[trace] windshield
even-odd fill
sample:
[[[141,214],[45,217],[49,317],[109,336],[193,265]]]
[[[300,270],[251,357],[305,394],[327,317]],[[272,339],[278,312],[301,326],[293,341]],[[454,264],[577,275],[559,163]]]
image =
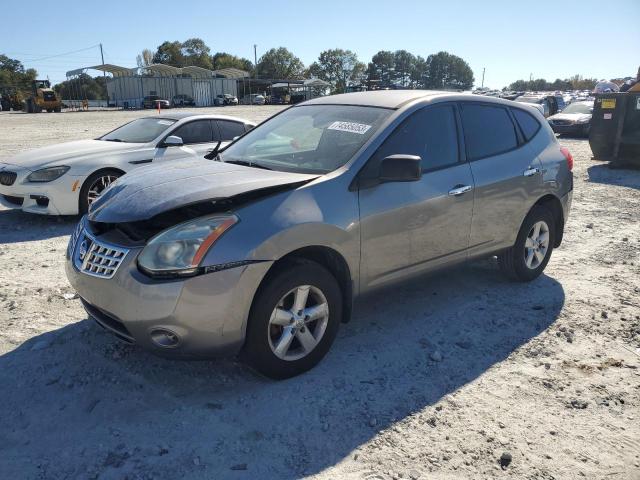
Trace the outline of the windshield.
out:
[[[533,103],[537,104],[542,103],[543,99],[542,99],[538,97],[520,96],[522,97],[518,97],[515,101],[523,103]]]
[[[99,138],[98,140],[135,143],[148,143],[160,135],[176,122],[175,120],[162,118],[143,118],[132,121]]]
[[[290,108],[252,130],[226,149],[221,155],[221,160],[228,162],[249,163],[259,167],[301,173],[327,173],[340,167],[349,161],[352,157],[372,136],[386,118],[391,114],[391,110],[373,107],[338,105],[308,105]]]
[[[584,114],[592,114],[593,108],[593,103],[572,103],[565,108],[561,113]]]

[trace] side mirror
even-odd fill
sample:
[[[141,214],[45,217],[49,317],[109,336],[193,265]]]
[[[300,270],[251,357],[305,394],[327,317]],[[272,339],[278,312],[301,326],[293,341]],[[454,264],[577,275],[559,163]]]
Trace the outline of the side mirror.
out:
[[[408,182],[420,180],[422,175],[421,157],[413,155],[397,154],[386,157],[382,160],[380,168],[380,176],[379,178],[381,182]]]
[[[182,138],[178,136],[170,135],[165,139],[163,143],[163,147],[181,146],[184,144]]]

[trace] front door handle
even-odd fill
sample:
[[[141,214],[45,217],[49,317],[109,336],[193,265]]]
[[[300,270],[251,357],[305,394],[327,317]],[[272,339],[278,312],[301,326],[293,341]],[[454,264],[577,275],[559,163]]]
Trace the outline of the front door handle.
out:
[[[447,193],[451,196],[458,196],[468,192],[472,190],[473,188],[472,186],[466,185],[458,185]]]
[[[533,176],[539,173],[540,172],[539,168],[533,168],[529,167],[528,169],[523,172],[523,176],[528,177]]]

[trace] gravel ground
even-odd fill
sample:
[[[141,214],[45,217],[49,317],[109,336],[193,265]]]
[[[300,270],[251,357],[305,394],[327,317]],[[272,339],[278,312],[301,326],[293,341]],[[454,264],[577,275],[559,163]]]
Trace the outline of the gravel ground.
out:
[[[562,247],[555,251],[544,276],[528,285],[510,283],[501,278],[494,261],[478,262],[360,301],[352,321],[343,326],[329,356],[314,370],[297,378],[275,383],[259,377],[231,359],[192,363],[163,360],[119,342],[89,321],[65,279],[63,264],[65,247],[76,218],[46,218],[0,209],[0,478],[55,479],[294,478],[308,476],[320,479],[463,478],[564,479],[580,478],[639,479],[640,467],[640,171],[611,170],[592,159],[587,141],[561,138],[576,158],[574,204]],[[94,112],[38,115],[0,114],[0,156],[55,142],[96,136],[144,112]],[[277,107],[229,107],[222,111],[259,121],[277,111]]]

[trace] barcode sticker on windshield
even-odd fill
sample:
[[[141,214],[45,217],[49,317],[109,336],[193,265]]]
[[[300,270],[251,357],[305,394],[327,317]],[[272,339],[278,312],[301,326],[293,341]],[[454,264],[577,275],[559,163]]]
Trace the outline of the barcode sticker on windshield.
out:
[[[327,128],[330,130],[335,130],[353,133],[360,134],[365,134],[371,127],[371,125],[357,123],[351,122],[339,121],[335,121]]]
[[[161,125],[172,125],[173,123],[173,122],[165,120],[158,120],[158,122],[157,123]]]

